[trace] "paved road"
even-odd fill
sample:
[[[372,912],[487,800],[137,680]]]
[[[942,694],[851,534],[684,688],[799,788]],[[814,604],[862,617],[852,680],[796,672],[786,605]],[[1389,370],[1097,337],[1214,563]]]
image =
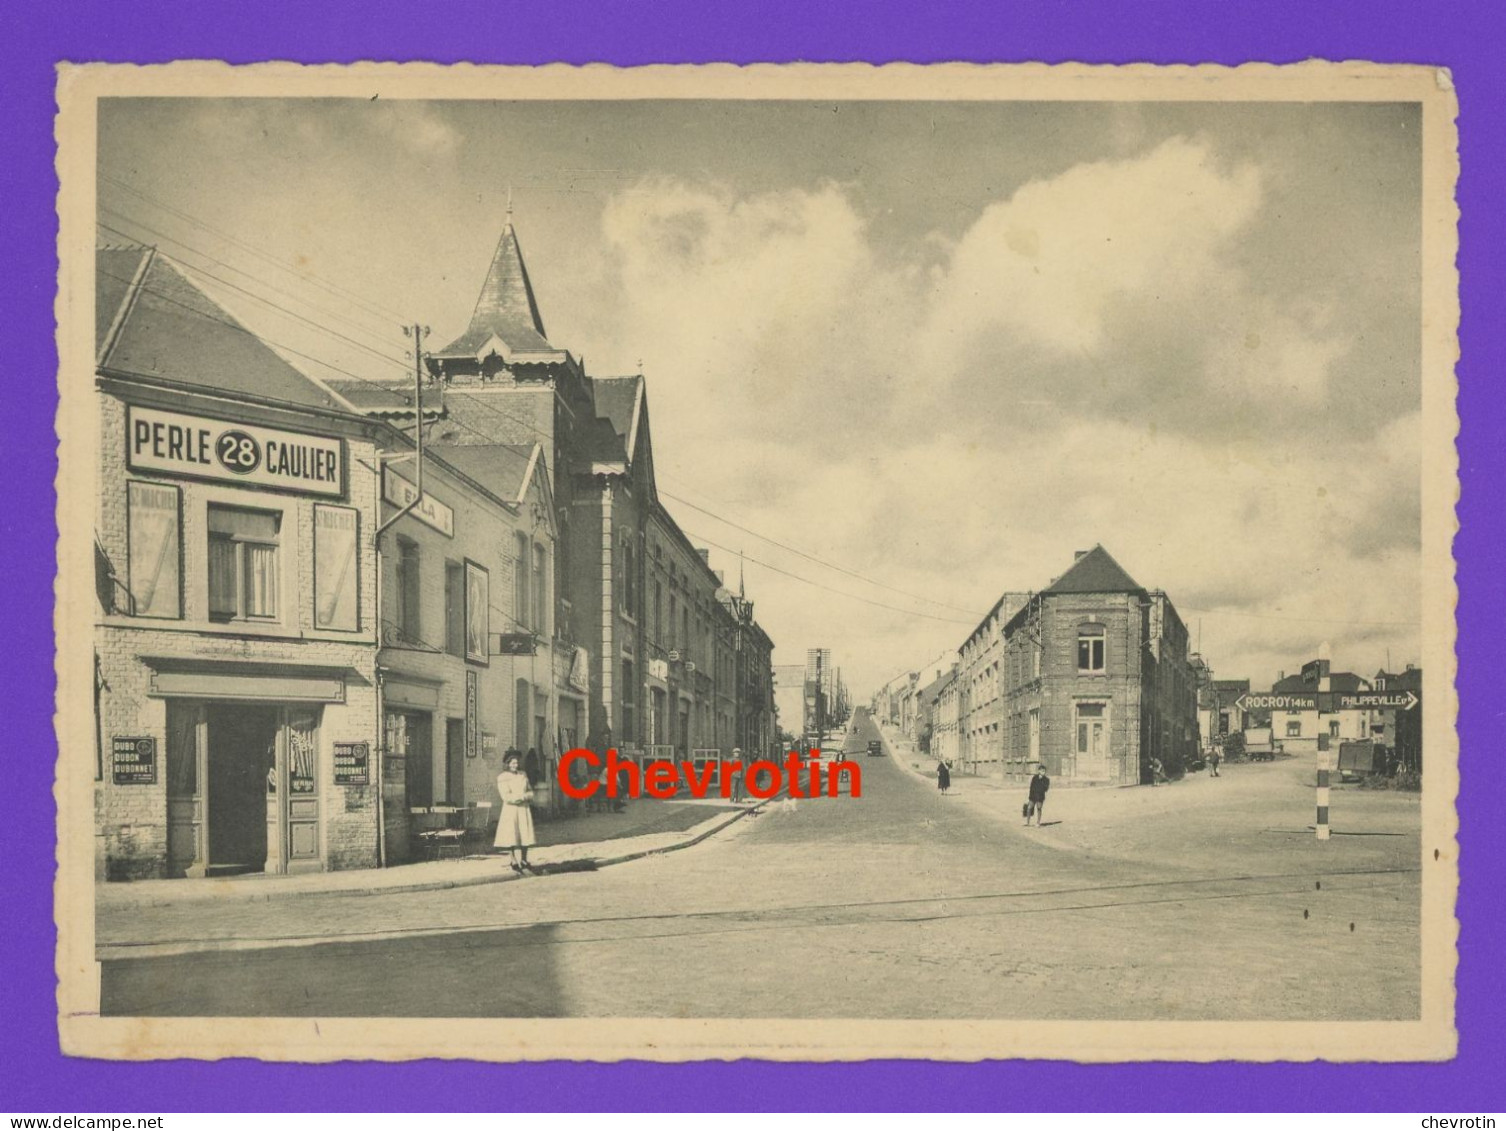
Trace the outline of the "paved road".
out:
[[[242,937],[269,940],[245,950],[105,961],[102,1009],[112,1015],[559,1017],[580,1016],[1112,1019],[1363,1019],[1418,1016],[1418,898],[1415,866],[1347,868],[1336,853],[1320,858],[1319,872],[1291,866],[1235,868],[1110,856],[1051,845],[1052,828],[1026,831],[947,796],[887,759],[862,757],[873,723],[862,717],[847,742],[862,766],[862,795],[779,803],[700,847],[595,872],[453,891],[338,898],[309,897],[256,907]]]

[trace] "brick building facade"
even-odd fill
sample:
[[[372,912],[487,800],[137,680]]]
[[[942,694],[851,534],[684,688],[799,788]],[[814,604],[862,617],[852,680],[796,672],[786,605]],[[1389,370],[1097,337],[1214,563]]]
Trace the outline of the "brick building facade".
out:
[[[1134,784],[1150,782],[1152,759],[1158,759],[1166,772],[1175,776],[1195,757],[1197,744],[1196,689],[1188,657],[1188,634],[1166,594],[1141,588],[1101,546],[1080,554],[1072,567],[1050,586],[1030,598],[1004,625],[1003,695],[1005,718],[1004,774],[1022,783],[1040,762],[1059,784]]]
[[[641,376],[591,377],[578,359],[549,341],[510,217],[502,231],[466,331],[427,359],[430,375],[444,406],[436,431],[458,447],[540,443],[553,469],[558,550],[555,556],[556,635],[562,647],[584,647],[593,659],[579,741],[597,750],[613,745],[632,757],[651,751],[724,756],[738,743],[743,690],[767,680],[738,679],[737,644],[769,639],[740,626],[722,579],[681,530],[657,494],[646,380]],[[760,662],[770,661],[771,643]]]

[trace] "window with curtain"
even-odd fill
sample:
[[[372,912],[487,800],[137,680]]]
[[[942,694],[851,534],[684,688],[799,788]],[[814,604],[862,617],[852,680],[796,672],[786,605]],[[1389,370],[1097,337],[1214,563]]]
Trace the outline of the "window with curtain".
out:
[[[280,615],[280,570],[279,541],[281,514],[210,504],[207,509],[208,537],[209,602],[211,619],[222,620],[249,619],[274,620]]]
[[[549,632],[548,613],[549,606],[548,593],[548,561],[546,548],[542,545],[536,544],[533,550],[533,567],[535,627],[541,635],[547,636]]]
[[[529,542],[526,535],[519,533],[515,535],[514,574],[514,618],[518,628],[530,628],[533,624],[530,613],[529,558]]]
[[[421,594],[420,551],[417,543],[405,538],[398,538],[398,549],[395,594],[397,602],[396,625],[404,640],[417,641],[421,638],[420,598]]]
[[[463,657],[465,653],[465,630],[464,613],[465,605],[464,572],[462,563],[450,561],[445,563],[445,650],[452,655]]]
[[[635,712],[635,697],[634,668],[631,661],[623,660],[622,665],[622,742],[634,742],[637,738]]]

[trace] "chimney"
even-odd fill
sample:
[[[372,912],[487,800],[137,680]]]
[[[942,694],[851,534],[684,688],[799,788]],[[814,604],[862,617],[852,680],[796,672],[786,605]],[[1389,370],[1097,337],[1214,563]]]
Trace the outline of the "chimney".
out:
[[[1278,682],[1286,678],[1286,674],[1283,669],[1278,672]]]
[[[709,549],[705,548],[696,548],[703,562],[709,565]]]

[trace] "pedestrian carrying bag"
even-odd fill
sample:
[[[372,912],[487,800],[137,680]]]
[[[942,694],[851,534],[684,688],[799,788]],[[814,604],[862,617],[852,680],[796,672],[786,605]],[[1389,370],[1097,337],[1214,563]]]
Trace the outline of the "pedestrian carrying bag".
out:
[[[1034,812],[1034,802],[1026,801],[1022,807],[1022,816],[1028,819]]]

